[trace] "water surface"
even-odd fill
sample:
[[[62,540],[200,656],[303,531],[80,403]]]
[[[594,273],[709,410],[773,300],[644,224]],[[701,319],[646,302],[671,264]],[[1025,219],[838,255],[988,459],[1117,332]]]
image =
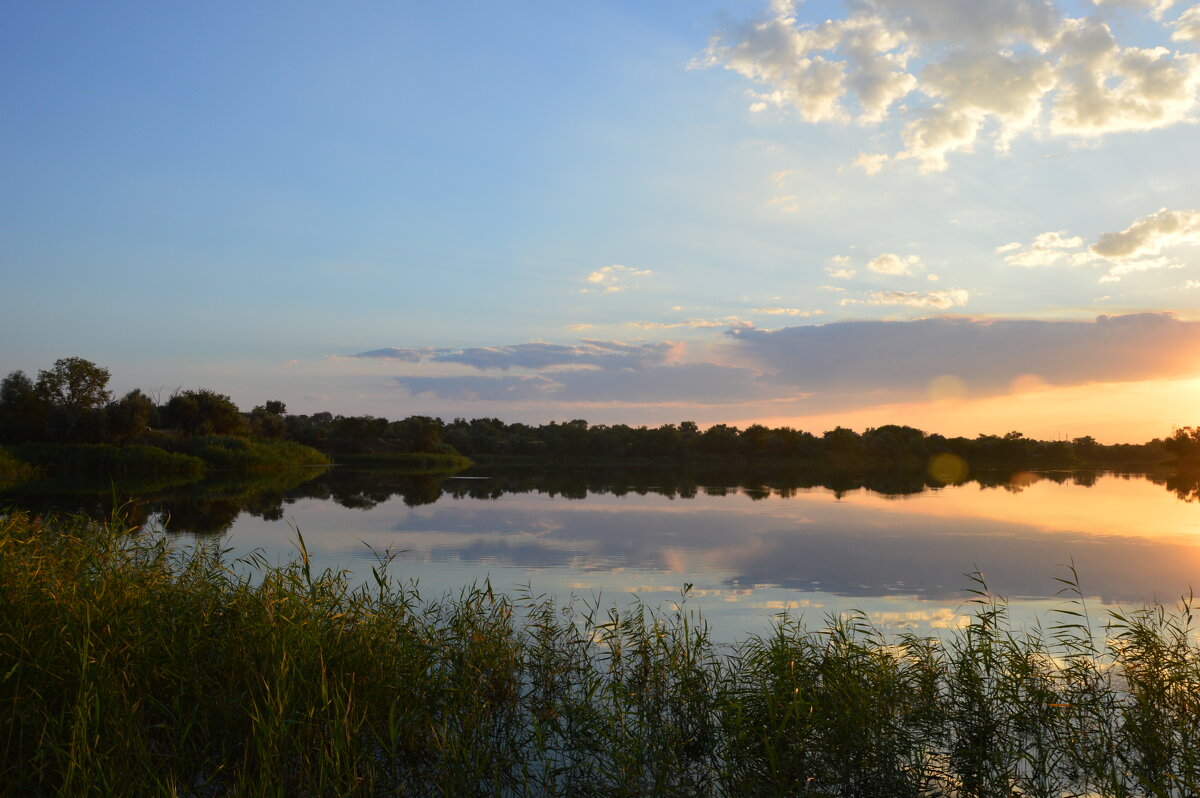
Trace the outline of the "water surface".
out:
[[[801,475],[698,475],[659,471],[472,471],[466,477],[413,476],[339,469],[303,483],[212,496],[201,491],[146,499],[142,508],[185,535],[217,536],[237,554],[260,548],[273,562],[294,556],[297,528],[320,567],[347,568],[365,578],[380,551],[396,553],[392,571],[432,597],[488,579],[497,590],[542,594],[606,606],[637,600],[667,608],[690,583],[689,605],[703,612],[719,638],[732,639],[765,629],[772,615],[787,610],[819,625],[825,614],[861,610],[883,628],[929,630],[966,623],[971,571],[982,571],[990,589],[1007,597],[1015,617],[1029,623],[1064,602],[1057,592],[1071,562],[1080,575],[1082,592],[1092,607],[1175,600],[1200,580],[1200,509],[1193,480],[1104,473],[984,474],[962,485],[931,487],[922,477],[812,478]]]

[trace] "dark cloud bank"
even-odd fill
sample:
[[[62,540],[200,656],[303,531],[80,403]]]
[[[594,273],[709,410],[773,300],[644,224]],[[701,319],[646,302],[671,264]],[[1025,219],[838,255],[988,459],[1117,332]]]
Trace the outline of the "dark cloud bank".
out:
[[[431,395],[441,399],[494,402],[514,401],[732,404],[811,395],[809,410],[834,398],[839,404],[904,400],[923,395],[931,379],[947,373],[963,379],[974,397],[1006,393],[1013,378],[1033,373],[1049,384],[1062,386],[1182,376],[1195,373],[1200,362],[1200,323],[1183,321],[1166,312],[1099,317],[1092,321],[975,320],[967,318],[934,318],[912,321],[842,322],[768,330],[745,328],[729,329],[725,363],[671,362],[678,344],[585,341],[573,346],[538,343],[466,349],[385,349],[361,353],[355,357],[385,357],[404,362],[461,363],[486,373],[468,376],[401,376],[395,380],[412,394]],[[486,371],[528,369],[536,374],[490,375]]]

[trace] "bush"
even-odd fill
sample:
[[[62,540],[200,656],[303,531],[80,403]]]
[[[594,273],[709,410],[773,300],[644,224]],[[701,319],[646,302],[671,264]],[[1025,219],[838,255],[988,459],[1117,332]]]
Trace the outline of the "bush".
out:
[[[247,473],[293,467],[328,465],[330,460],[314,449],[291,441],[265,441],[223,436],[204,436],[193,438],[184,445],[184,450],[208,463],[211,468],[220,470]]]
[[[175,476],[199,478],[204,474],[205,466],[203,461],[195,457],[150,446],[118,446],[97,444],[20,444],[9,448],[20,458],[43,469],[51,476]]]

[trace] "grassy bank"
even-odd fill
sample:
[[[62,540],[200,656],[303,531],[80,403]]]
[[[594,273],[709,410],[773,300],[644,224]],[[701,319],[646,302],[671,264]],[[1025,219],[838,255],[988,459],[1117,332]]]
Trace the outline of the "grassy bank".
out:
[[[59,478],[138,476],[136,477],[178,477],[198,480],[205,472],[205,462],[200,458],[180,452],[174,452],[151,446],[134,445],[121,447],[107,444],[79,444],[25,443],[10,447],[19,458],[36,466],[49,476]]]
[[[288,468],[328,465],[330,460],[316,449],[291,441],[258,440],[229,436],[200,436],[186,440],[185,450],[188,454],[202,459],[210,469],[240,473],[257,473]]]
[[[36,479],[43,472],[37,467],[18,458],[15,454],[4,447],[0,447],[0,484]]]
[[[181,553],[159,534],[74,518],[37,519],[15,511],[0,522],[0,791],[23,795],[589,795],[832,795],[847,796],[1132,794],[1193,795],[1200,789],[1200,657],[1189,607],[1109,614],[1099,644],[1078,601],[1045,631],[1010,629],[1004,608],[981,591],[973,625],[939,639],[885,638],[859,618],[839,619],[814,632],[782,619],[773,634],[724,649],[709,641],[703,622],[685,609],[571,609],[526,595],[501,596],[484,586],[447,598],[422,597],[381,563],[368,585],[356,589],[345,574],[313,571],[304,556],[284,568],[226,562],[216,547]]]
[[[19,444],[9,447],[13,456],[36,467],[40,473],[53,479],[76,479],[93,477],[105,480],[123,477],[147,478],[152,477],[196,480],[214,472],[227,472],[235,474],[257,474],[284,469],[328,464],[329,460],[315,449],[289,441],[269,441],[227,436],[172,437],[160,435],[154,438],[156,445],[137,445],[34,443]]]

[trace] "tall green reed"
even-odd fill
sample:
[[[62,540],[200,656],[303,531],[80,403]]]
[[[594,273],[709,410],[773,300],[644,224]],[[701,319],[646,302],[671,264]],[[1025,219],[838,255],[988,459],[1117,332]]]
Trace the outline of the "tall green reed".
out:
[[[102,525],[77,517],[38,518],[12,510],[0,516],[0,793],[19,795],[669,795],[956,796],[1193,795],[1200,793],[1200,659],[1191,597],[1174,610],[1159,606],[1107,613],[1102,624],[1091,620],[1074,570],[1063,580],[1068,599],[1049,627],[1014,628],[1005,603],[975,574],[971,624],[936,638],[885,634],[860,613],[829,617],[819,630],[780,615],[771,633],[719,647],[684,594],[667,608],[582,602],[560,605],[527,589],[501,595],[487,583],[428,599],[383,555],[363,584],[344,571],[316,569],[298,530],[296,559],[277,567],[257,553],[238,560],[212,543],[181,549],[166,536],[113,519]]]

